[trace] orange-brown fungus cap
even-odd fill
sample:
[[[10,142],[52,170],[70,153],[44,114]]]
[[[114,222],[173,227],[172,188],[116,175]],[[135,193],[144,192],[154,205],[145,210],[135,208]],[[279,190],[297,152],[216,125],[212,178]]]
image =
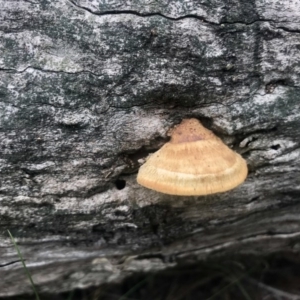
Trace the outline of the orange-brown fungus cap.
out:
[[[238,154],[233,151],[228,147],[216,136],[209,130],[202,126],[197,119],[186,119],[171,131],[171,140],[149,158],[144,165],[141,166],[137,177],[137,182],[146,187],[163,193],[175,195],[203,195],[224,192],[234,188],[243,182],[247,176],[247,165],[245,160]]]

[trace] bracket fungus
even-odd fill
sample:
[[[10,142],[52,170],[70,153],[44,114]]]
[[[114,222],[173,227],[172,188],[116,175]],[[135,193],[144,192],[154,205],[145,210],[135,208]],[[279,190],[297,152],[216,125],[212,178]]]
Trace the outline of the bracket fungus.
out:
[[[248,171],[246,161],[237,153],[232,150],[227,146],[216,136],[211,131],[207,129],[196,119],[185,119],[171,131],[171,140],[167,143],[159,150],[149,157],[145,164],[140,167],[137,178],[137,182],[141,185],[146,187],[166,194],[188,196],[204,195],[228,191],[243,183],[247,176]]]

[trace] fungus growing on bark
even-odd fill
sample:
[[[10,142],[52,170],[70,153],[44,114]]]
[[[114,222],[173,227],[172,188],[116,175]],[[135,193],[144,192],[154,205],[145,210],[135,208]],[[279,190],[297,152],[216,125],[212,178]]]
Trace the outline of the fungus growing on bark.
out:
[[[144,165],[141,166],[137,177],[137,182],[146,187],[164,193],[174,195],[204,195],[228,191],[241,184],[247,178],[247,165],[245,160],[237,153],[233,151],[209,130],[204,127],[197,119],[186,119],[171,131],[171,140],[149,158]]]

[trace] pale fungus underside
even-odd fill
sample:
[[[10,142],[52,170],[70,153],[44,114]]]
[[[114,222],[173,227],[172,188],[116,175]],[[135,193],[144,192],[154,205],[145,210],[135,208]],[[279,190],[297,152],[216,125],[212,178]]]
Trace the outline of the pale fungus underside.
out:
[[[137,178],[138,183],[148,188],[164,193],[174,195],[204,195],[228,191],[241,184],[247,178],[247,165],[245,160],[237,153],[233,151],[209,130],[202,126],[197,119],[186,119],[172,130],[170,142],[166,143],[163,147],[152,155],[140,169]]]

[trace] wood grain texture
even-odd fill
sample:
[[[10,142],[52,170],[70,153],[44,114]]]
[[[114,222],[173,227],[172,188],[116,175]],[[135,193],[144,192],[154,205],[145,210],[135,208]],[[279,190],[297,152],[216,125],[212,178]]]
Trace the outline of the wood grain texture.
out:
[[[0,281],[0,296],[18,295],[32,291],[20,263],[5,265],[19,259],[6,232],[8,228],[14,235],[39,291],[55,292],[119,281],[134,272],[160,270],[182,263],[196,262],[209,256],[231,253],[254,253],[259,255],[280,251],[299,251],[300,239],[299,213],[300,209],[300,114],[300,47],[299,2],[286,0],[229,1],[225,0],[207,1],[78,1],[56,0],[24,1],[0,0],[0,181]],[[183,119],[195,117],[247,160],[250,171],[247,181],[240,187],[227,193],[197,198],[169,196],[145,189],[136,183],[136,174],[141,160],[168,141],[168,130]]]

